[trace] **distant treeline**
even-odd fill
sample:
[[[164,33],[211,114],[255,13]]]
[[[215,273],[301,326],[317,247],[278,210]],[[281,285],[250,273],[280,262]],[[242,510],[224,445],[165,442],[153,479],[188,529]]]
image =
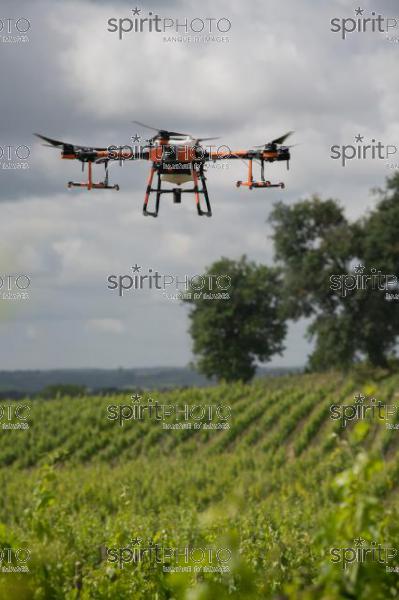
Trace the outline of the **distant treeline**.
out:
[[[127,393],[150,389],[165,390],[175,388],[212,386],[213,381],[201,375],[189,367],[179,367],[177,368],[103,369],[73,369],[41,371],[37,370],[0,371],[0,399],[19,399],[27,396],[34,397],[54,397],[58,394],[71,396],[86,395],[105,395],[123,391]],[[258,368],[258,376],[274,376],[281,375],[291,372],[297,372],[301,369],[271,368]]]

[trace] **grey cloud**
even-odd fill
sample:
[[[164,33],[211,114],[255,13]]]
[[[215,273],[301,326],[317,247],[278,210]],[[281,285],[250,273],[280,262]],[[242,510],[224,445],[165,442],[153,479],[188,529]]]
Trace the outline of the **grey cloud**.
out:
[[[2,319],[0,326],[4,334],[24,341],[14,349],[0,347],[0,358],[4,368],[183,364],[191,360],[186,309],[151,296],[117,299],[105,287],[107,274],[125,272],[135,263],[178,274],[196,273],[223,255],[237,257],[244,253],[257,260],[272,263],[273,257],[269,226],[265,222],[273,202],[282,199],[291,203],[314,192],[341,199],[352,219],[374,204],[368,188],[382,184],[389,171],[379,163],[354,164],[344,170],[328,157],[330,145],[349,143],[357,133],[380,136],[388,143],[395,143],[399,128],[395,115],[399,88],[391,76],[399,48],[373,35],[355,37],[343,42],[329,31],[329,20],[334,16],[351,17],[354,4],[348,1],[315,4],[309,0],[234,2],[169,2],[166,9],[171,15],[226,14],[233,23],[229,44],[169,44],[154,36],[128,37],[121,42],[105,31],[107,18],[130,13],[131,2],[18,2],[18,13],[30,16],[32,27],[29,44],[1,46],[0,66],[3,83],[1,98],[1,144],[33,144],[27,172],[0,171],[1,195],[0,256],[14,257],[32,276],[32,301]],[[127,143],[136,131],[133,119],[200,135],[220,135],[227,144],[245,148],[295,128],[292,168],[287,174],[280,164],[270,168],[270,178],[287,181],[286,192],[236,190],[234,183],[245,176],[245,166],[239,160],[225,172],[209,169],[208,184],[214,211],[213,219],[199,219],[189,198],[179,207],[164,199],[159,220],[145,219],[140,215],[148,167],[144,163],[111,168],[113,180],[121,185],[120,193],[66,191],[65,182],[82,177],[78,164],[59,160],[58,152],[44,148],[31,135],[35,131],[76,143],[97,145]],[[310,347],[304,336],[304,322],[292,327],[284,357],[273,360],[273,365],[302,364]],[[395,12],[395,2],[361,3],[366,9]],[[165,14],[165,2],[137,2],[144,11],[156,10]],[[15,4],[9,0],[2,4],[1,14],[15,16]],[[123,331],[116,335],[111,320],[123,323]]]

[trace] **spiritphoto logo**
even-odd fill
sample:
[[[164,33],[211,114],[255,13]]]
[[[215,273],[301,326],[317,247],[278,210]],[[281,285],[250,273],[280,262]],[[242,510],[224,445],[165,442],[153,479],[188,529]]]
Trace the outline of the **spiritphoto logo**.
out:
[[[230,20],[226,17],[221,16],[215,18],[200,16],[193,17],[181,16],[177,18],[173,17],[164,17],[149,11],[145,15],[141,8],[135,7],[128,16],[109,18],[107,22],[107,31],[118,35],[118,39],[122,40],[125,35],[156,34],[163,34],[163,42],[191,42],[195,43],[208,42],[228,42],[230,38],[226,35],[231,29],[232,25]]]
[[[385,299],[388,301],[399,301],[399,294],[398,292],[394,293],[388,292],[385,295]]]
[[[122,428],[126,422],[147,420],[161,423],[164,430],[191,430],[221,430],[230,429],[231,407],[227,405],[201,404],[194,405],[188,404],[163,404],[153,400],[150,396],[144,397],[136,393],[130,397],[130,403],[126,404],[113,404],[107,406],[107,420],[117,422]]]
[[[385,274],[381,271],[371,267],[369,274],[365,272],[365,265],[359,264],[354,267],[354,272],[350,274],[334,274],[330,276],[330,288],[333,292],[337,292],[343,299],[352,292],[362,290],[370,290],[385,292],[385,299],[388,300],[387,295],[389,291],[398,287],[398,278],[393,274]]]
[[[31,551],[25,547],[18,548],[4,547],[0,547],[0,573],[29,573],[29,562],[31,558]]]
[[[0,404],[0,430],[25,430],[29,429],[30,405],[16,402],[11,404]]]
[[[125,547],[105,547],[105,554],[107,562],[122,569],[128,566],[132,567],[145,563],[153,567],[160,565],[164,572],[175,572],[204,573],[208,572],[225,573],[229,572],[232,553],[230,549],[225,547],[194,546],[166,547],[150,539],[146,541],[136,536]]]
[[[330,146],[330,158],[334,160],[339,160],[342,167],[346,167],[348,162],[355,161],[360,161],[377,160],[388,161],[398,153],[398,147],[394,144],[385,144],[375,138],[367,140],[365,136],[358,133],[354,138],[354,144],[334,145]],[[388,168],[397,168],[397,163],[393,162],[386,162],[385,166]]]
[[[334,404],[330,406],[330,418],[333,420],[340,420],[341,424],[341,428],[345,429],[350,422],[355,421],[366,421],[370,420],[385,423],[387,429],[398,429],[399,425],[391,422],[396,416],[398,411],[398,406],[385,404],[373,397],[368,397],[358,392],[354,397],[354,402],[350,404]]]
[[[177,143],[153,145],[152,140],[144,139],[140,135],[136,134],[131,136],[132,144],[116,145],[112,144],[107,147],[110,160],[116,160],[121,159],[121,167],[127,161],[143,159],[148,158],[149,147],[151,146],[156,155],[157,160],[162,161],[171,169],[176,169],[187,168],[187,162],[179,162],[178,159],[181,161],[192,161],[193,149],[195,147],[195,158],[199,161],[206,159],[212,154],[218,154],[218,161],[232,156],[232,149],[226,144],[216,145],[198,143],[202,140],[189,139],[187,135],[187,141],[181,140]],[[194,162],[194,169],[199,171],[199,164]]]
[[[5,144],[0,146],[0,164],[2,170],[14,170],[19,171],[29,169],[29,160],[31,153],[31,148],[25,144],[15,145]]]
[[[374,541],[368,543],[362,537],[354,539],[354,545],[346,547],[338,547],[330,548],[330,559],[332,563],[341,565],[344,570],[348,569],[350,566],[358,564],[377,563],[384,565],[388,568],[388,563],[396,557],[398,553],[396,548],[380,544]]]
[[[31,28],[31,23],[29,19],[25,17],[0,17],[0,42],[13,44],[20,43],[26,43],[30,41],[27,34]]]
[[[136,264],[131,267],[132,274],[113,274],[108,276],[107,281],[109,290],[117,292],[119,297],[123,297],[126,292],[131,293],[138,293],[144,290],[154,290],[162,293],[165,298],[169,300],[199,299],[210,300],[227,300],[231,298],[227,292],[231,286],[231,280],[230,276],[222,274],[218,275],[185,275],[181,276],[173,274],[163,274],[149,267],[144,275],[141,271],[144,268]]]
[[[25,274],[0,274],[0,300],[10,301],[29,300],[30,296],[28,291],[31,284],[31,280],[29,276]]]
[[[342,40],[346,40],[354,34],[365,34],[372,33],[383,34],[388,41],[394,41],[392,34],[398,32],[399,17],[389,17],[383,14],[377,13],[374,11],[368,11],[360,6],[354,10],[354,17],[345,18],[339,17],[335,17],[330,20],[330,29],[332,33],[339,34]]]

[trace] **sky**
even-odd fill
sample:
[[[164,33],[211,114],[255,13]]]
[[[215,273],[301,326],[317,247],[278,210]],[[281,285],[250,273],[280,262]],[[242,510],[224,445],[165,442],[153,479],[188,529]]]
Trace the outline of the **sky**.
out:
[[[370,189],[383,186],[386,177],[398,167],[399,155],[381,159],[348,160],[345,167],[331,156],[331,146],[356,145],[355,136],[361,135],[364,145],[373,139],[392,149],[399,142],[397,61],[399,49],[399,6],[393,1],[370,2],[294,0],[250,0],[217,0],[161,2],[43,1],[30,2],[3,0],[0,12],[1,123],[0,128],[0,277],[21,274],[29,276],[29,300],[0,300],[0,368],[5,369],[182,366],[192,359],[187,307],[159,293],[138,290],[120,297],[106,287],[109,274],[131,274],[131,265],[179,277],[196,275],[222,256],[237,258],[244,254],[254,261],[273,265],[272,229],[267,222],[273,203],[281,200],[290,205],[313,194],[339,200],[349,220],[358,218],[376,205]],[[290,171],[282,163],[269,166],[267,179],[285,181],[286,189],[258,190],[236,189],[235,182],[246,177],[246,165],[234,160],[223,168],[209,168],[207,182],[213,209],[213,218],[198,218],[191,195],[184,196],[182,205],[174,205],[168,195],[163,198],[159,219],[144,218],[141,212],[149,165],[145,161],[110,167],[112,182],[120,184],[120,191],[66,189],[68,180],[81,181],[80,163],[60,160],[59,152],[41,145],[34,132],[81,145],[105,146],[131,143],[131,135],[147,136],[151,133],[133,124],[134,120],[199,136],[220,136],[220,142],[232,148],[251,148],[293,129]],[[151,12],[174,23],[210,23],[230,30],[199,41],[170,39],[177,33],[131,32],[121,36],[109,30],[108,19],[133,19],[134,8],[142,18]],[[306,338],[306,322],[290,323],[284,355],[272,358],[271,366],[303,366],[312,346]],[[347,32],[332,31],[331,19],[350,30],[354,19],[372,18],[371,11],[382,16],[381,26],[391,25],[388,31]],[[96,167],[95,177],[102,178],[102,167]],[[15,35],[28,36],[17,42]]]

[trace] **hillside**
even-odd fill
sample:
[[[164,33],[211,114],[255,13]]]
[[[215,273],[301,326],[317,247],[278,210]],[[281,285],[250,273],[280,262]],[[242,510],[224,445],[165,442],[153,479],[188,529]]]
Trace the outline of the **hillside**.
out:
[[[0,575],[0,600],[80,599],[191,599],[205,600],[277,598],[336,600],[343,597],[381,600],[399,595],[398,574],[385,572],[385,566],[369,560],[346,569],[331,561],[330,548],[352,548],[355,539],[399,547],[396,483],[398,472],[399,432],[374,415],[342,427],[341,422],[330,418],[330,405],[354,405],[354,395],[363,392],[366,405],[372,396],[384,404],[395,404],[399,375],[360,384],[351,378],[330,374],[291,376],[256,381],[251,385],[215,386],[151,394],[153,409],[141,411],[149,396],[131,400],[129,396],[70,398],[14,403],[30,406],[27,430],[1,430],[0,463],[0,546],[30,549],[31,573]],[[227,572],[195,570],[197,558],[179,555],[188,572],[173,572],[174,558],[156,562],[149,558],[131,561],[134,549],[163,548],[207,548],[223,548],[229,556]],[[155,417],[177,405],[181,410],[179,423],[192,423],[192,428],[176,428],[175,416]],[[212,421],[200,420],[201,407],[213,406]],[[117,415],[123,404],[124,424],[106,417]],[[212,555],[211,566],[219,568],[222,563]],[[208,428],[195,429],[194,422],[208,424]]]

